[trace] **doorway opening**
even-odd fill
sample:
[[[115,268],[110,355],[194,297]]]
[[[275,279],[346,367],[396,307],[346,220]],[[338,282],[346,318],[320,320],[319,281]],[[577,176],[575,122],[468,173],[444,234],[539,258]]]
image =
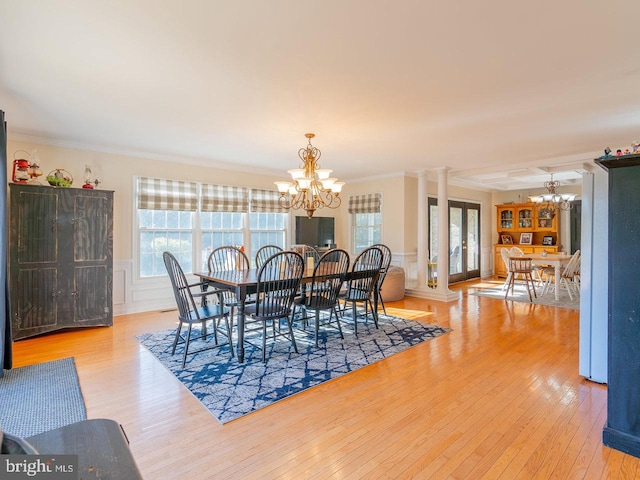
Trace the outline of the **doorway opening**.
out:
[[[574,207],[570,211],[570,254],[574,253],[582,247],[580,247],[581,241],[581,226],[582,204],[581,200],[576,200],[572,202]]]
[[[480,253],[481,249],[480,242],[480,204],[449,200],[448,204],[449,212],[449,226],[448,230],[449,252],[449,283],[459,282],[480,277]],[[437,198],[428,197],[428,221],[429,259],[430,263],[437,263],[438,241],[438,215]]]

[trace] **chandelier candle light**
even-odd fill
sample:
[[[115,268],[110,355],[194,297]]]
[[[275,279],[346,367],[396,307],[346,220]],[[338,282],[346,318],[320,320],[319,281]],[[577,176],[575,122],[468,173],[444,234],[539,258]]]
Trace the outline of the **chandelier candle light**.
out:
[[[332,170],[320,168],[318,161],[322,152],[311,144],[311,140],[316,135],[307,132],[308,145],[300,149],[298,153],[302,163],[298,169],[287,170],[294,182],[280,181],[275,182],[280,194],[279,203],[283,208],[292,209],[305,209],[307,214],[310,219],[316,210],[324,207],[333,208],[339,207],[341,203],[340,193],[345,182],[338,182],[336,178],[330,177]]]
[[[575,199],[575,194],[560,194],[557,190],[561,182],[553,180],[553,174],[551,174],[551,180],[544,183],[544,185],[548,192],[544,194],[535,196],[530,196],[529,201],[540,204],[547,202],[546,205],[538,210],[540,214],[553,218],[559,210],[569,210],[574,206],[570,202]]]

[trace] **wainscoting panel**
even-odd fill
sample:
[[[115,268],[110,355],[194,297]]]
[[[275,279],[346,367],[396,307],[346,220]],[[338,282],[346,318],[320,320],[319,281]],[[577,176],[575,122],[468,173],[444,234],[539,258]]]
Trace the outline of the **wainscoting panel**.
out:
[[[128,275],[130,272],[130,262],[125,260],[118,260],[113,262],[113,303],[114,307],[124,305],[127,303],[127,290],[130,283],[128,280]]]
[[[138,280],[134,280],[134,264],[133,260],[118,260],[114,262],[114,276],[113,280],[114,302],[114,315],[120,315],[144,312],[171,308],[175,308],[175,299],[167,276],[160,279]]]

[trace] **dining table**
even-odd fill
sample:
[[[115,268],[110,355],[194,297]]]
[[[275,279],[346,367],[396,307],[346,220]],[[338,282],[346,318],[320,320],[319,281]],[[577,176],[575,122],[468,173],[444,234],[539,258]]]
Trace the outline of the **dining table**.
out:
[[[553,266],[555,271],[555,301],[559,300],[559,294],[560,290],[559,286],[563,269],[571,259],[572,256],[565,253],[551,254],[532,253],[530,254],[525,254],[525,257],[530,258],[532,262],[532,264],[540,266]]]
[[[245,306],[248,296],[257,291],[258,275],[259,268],[251,268],[249,269],[244,269],[210,272],[194,272],[194,275],[200,278],[202,282],[221,289],[228,289],[234,292],[238,302],[237,315],[237,345],[236,350],[239,363],[244,363],[244,341],[245,319]],[[301,282],[303,286],[312,280],[314,271],[313,265],[306,265]],[[352,272],[350,269],[345,276],[345,281],[362,274],[365,272]],[[374,310],[377,311],[378,305],[378,292],[375,288],[373,293],[374,305]]]

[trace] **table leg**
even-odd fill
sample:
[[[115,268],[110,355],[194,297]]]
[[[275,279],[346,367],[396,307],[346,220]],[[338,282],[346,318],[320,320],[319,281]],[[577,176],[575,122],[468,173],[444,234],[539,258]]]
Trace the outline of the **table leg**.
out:
[[[555,300],[557,301],[559,300],[560,284],[561,276],[562,262],[558,261],[556,266],[555,267]]]
[[[246,289],[238,288],[236,294],[239,303],[237,311],[238,311],[237,325],[238,331],[238,342],[236,350],[237,350],[238,360],[239,364],[244,362],[244,337],[245,315],[245,311]]]

